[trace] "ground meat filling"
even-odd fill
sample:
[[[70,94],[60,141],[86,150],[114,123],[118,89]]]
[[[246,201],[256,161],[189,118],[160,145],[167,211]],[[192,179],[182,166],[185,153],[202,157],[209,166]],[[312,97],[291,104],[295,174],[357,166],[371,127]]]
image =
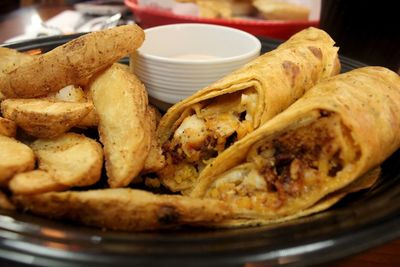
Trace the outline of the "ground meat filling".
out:
[[[252,148],[256,153],[249,153],[247,162],[220,176],[208,191],[208,196],[232,202],[242,208],[261,210],[266,209],[278,210],[286,205],[291,205],[293,199],[305,198],[312,192],[322,187],[331,180],[349,163],[354,162],[360,155],[348,130],[342,123],[338,115],[325,112],[321,112],[321,117],[309,125],[281,134],[272,140],[258,145]]]
[[[341,156],[341,149],[336,138],[338,133],[342,132],[339,117],[333,115],[321,117],[317,122],[294,131],[283,134],[272,141],[269,146],[259,147],[258,150],[260,156],[266,155],[265,160],[259,170],[260,174],[264,177],[268,187],[268,191],[278,193],[280,199],[284,200],[288,197],[298,197],[310,186],[315,182],[320,183],[322,176],[334,177],[337,173],[343,169],[344,162]]]

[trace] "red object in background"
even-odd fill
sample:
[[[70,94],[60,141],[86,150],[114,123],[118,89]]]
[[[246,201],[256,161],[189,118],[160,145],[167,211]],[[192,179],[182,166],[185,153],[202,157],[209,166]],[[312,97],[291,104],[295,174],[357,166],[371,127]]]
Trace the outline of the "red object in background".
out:
[[[224,19],[217,19],[201,18],[192,16],[178,15],[160,9],[149,7],[143,7],[138,5],[136,0],[125,0],[125,4],[131,9],[137,21],[143,28],[147,28],[161,25],[179,23],[206,23],[227,26],[239,29],[250,33],[256,36],[260,36],[285,40],[295,33],[310,26],[318,27],[320,21],[279,21],[234,19],[230,20]]]

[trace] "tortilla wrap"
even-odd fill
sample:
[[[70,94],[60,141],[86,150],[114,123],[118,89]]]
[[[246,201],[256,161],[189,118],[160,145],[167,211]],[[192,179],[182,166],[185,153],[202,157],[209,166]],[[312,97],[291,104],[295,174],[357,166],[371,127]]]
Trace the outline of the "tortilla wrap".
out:
[[[369,170],[375,168],[400,147],[400,77],[395,73],[382,67],[364,67],[329,79],[313,87],[300,99],[286,110],[229,148],[201,173],[197,184],[191,194],[192,197],[216,198],[231,204],[235,213],[234,217],[239,220],[256,221],[267,223],[307,215],[307,211],[318,204],[318,212],[336,202],[331,196],[326,201],[318,202],[325,197],[336,193],[335,198],[340,199],[342,193],[354,191],[354,187],[362,188],[365,182],[356,180]],[[353,189],[339,191],[350,184],[354,184]]]
[[[163,147],[167,162],[167,166],[158,173],[163,183],[173,191],[190,191],[200,172],[214,158],[230,145],[258,127],[285,109],[304,94],[303,93],[320,81],[338,73],[340,68],[337,56],[338,47],[334,47],[334,42],[325,31],[313,28],[309,28],[298,33],[274,50],[259,57],[236,71],[171,107],[161,120],[158,131],[158,137]]]

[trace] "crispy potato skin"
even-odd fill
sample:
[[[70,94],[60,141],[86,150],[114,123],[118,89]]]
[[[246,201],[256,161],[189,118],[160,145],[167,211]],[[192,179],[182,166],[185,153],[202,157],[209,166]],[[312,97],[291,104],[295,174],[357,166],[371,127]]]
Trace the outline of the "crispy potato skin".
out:
[[[4,47],[0,47],[0,73],[8,73],[13,71],[19,66],[23,64],[25,64],[34,60],[35,56],[33,56],[19,52],[17,50]],[[1,92],[0,94],[0,101],[1,99]]]
[[[16,175],[10,180],[9,184],[9,188],[13,194],[39,194],[49,192],[60,191],[68,189],[68,187],[60,183],[49,173],[45,171],[41,170],[34,170],[32,171],[20,173]]]
[[[150,135],[151,139],[150,144],[150,149],[143,168],[142,173],[148,173],[157,171],[161,169],[165,166],[166,161],[164,156],[162,152],[161,146],[157,139],[156,132],[160,114],[157,109],[152,106],[148,106],[148,124],[150,128]]]
[[[22,143],[12,138],[0,135],[0,185],[4,185],[8,183],[9,179],[15,174],[33,169],[35,164],[35,157],[33,151],[29,147]]]
[[[107,176],[109,185],[113,188],[126,186],[138,175],[143,168],[150,146],[150,128],[146,117],[148,104],[147,93],[142,83],[137,79],[135,75],[129,72],[117,65],[113,66],[97,77],[90,86],[91,97],[99,117],[99,125],[98,127],[101,141],[104,146]]]
[[[120,188],[116,189],[108,189],[77,192],[70,191],[58,193],[54,192],[43,194],[28,196],[14,196],[13,199],[18,207],[40,215],[52,218],[65,219],[80,222],[86,225],[116,230],[136,231],[151,230],[174,227],[181,225],[201,225],[206,226],[210,223],[215,223],[222,220],[230,215],[230,209],[228,205],[221,201],[206,199],[197,199],[174,195],[157,195],[144,191],[125,188]]]
[[[126,25],[106,30],[90,33],[78,38],[58,47],[47,53],[33,57],[32,60],[18,65],[10,71],[4,70],[0,75],[0,89],[7,98],[14,98],[19,97],[26,98],[43,96],[51,92],[55,92],[68,85],[73,84],[80,84],[87,81],[92,75],[108,67],[122,57],[134,52],[142,43],[144,39],[144,32],[138,25]]]
[[[47,99],[6,99],[1,104],[1,111],[4,117],[13,121],[27,133],[35,137],[42,138],[53,138],[61,135],[74,126],[78,125],[81,120],[90,112],[93,107],[91,103],[58,102]]]
[[[96,141],[82,135],[74,133],[67,133],[55,139],[39,139],[32,143],[31,146],[37,157],[39,162],[39,169],[46,172],[53,177],[59,184],[70,187],[87,186],[94,184],[100,179],[103,162],[103,151],[101,145]]]
[[[0,135],[2,135],[10,137],[15,137],[16,133],[16,126],[15,122],[11,121],[11,120],[0,117]]]

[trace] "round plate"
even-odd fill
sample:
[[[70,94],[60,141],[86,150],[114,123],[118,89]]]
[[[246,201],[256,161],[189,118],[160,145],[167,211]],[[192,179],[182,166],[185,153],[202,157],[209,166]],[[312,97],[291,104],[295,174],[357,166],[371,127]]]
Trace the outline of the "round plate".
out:
[[[283,223],[260,227],[219,230],[188,228],[156,232],[133,233],[106,231],[54,221],[27,214],[0,210],[0,266],[82,266],[86,265],[101,266],[239,266],[249,262],[263,262],[267,265],[303,266],[322,263],[356,253],[399,237],[400,233],[400,169],[398,165],[400,154],[400,149],[382,164],[382,176],[376,185],[369,190],[351,194],[327,211],[311,216]],[[22,51],[37,49],[47,51],[78,36],[78,35],[51,37],[7,45]],[[343,71],[366,65],[340,56]],[[275,48],[280,42],[268,39],[261,39],[264,52]]]

